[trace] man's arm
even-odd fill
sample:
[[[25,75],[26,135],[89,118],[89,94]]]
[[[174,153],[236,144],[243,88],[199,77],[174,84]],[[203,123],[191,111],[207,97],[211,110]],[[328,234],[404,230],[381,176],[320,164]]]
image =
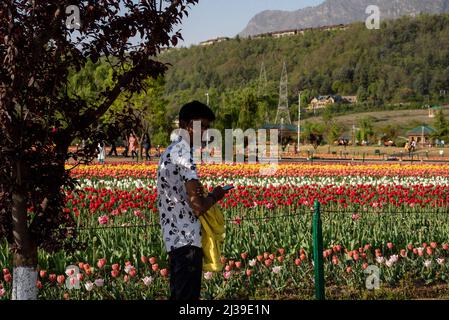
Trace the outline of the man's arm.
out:
[[[216,187],[209,195],[205,197],[203,191],[203,187],[199,181],[195,179],[194,180],[190,180],[185,183],[186,190],[189,202],[192,209],[194,213],[197,217],[205,213],[217,202],[223,198],[226,193],[221,187]]]

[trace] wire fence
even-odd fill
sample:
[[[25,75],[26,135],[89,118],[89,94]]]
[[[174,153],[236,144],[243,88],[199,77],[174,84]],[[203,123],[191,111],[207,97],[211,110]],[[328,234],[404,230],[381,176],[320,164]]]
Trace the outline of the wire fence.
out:
[[[116,226],[96,227],[78,227],[76,228],[70,227],[66,229],[73,230],[81,231],[98,230],[121,229],[126,229],[133,228],[137,229],[142,228],[142,229],[151,228],[158,228],[162,226],[158,223],[153,224],[133,225]],[[233,219],[224,219],[225,223],[238,224],[242,222],[249,221],[262,221],[273,220],[283,218],[296,217],[300,214],[298,213],[294,214],[280,215],[275,216],[253,217],[248,218],[246,217],[237,217]]]
[[[321,214],[354,214],[373,213],[385,215],[401,213],[420,214],[449,214],[449,208],[440,208],[439,210],[429,211],[406,211],[402,210],[394,211],[377,210],[376,208],[371,208],[371,211],[365,211],[366,208],[361,208],[349,210],[326,209],[322,207]],[[305,211],[300,211],[290,214],[273,215],[258,217],[237,217],[230,219],[225,219],[225,224],[238,225],[245,222],[258,221],[268,221],[286,218],[298,217],[305,213],[313,214],[313,210],[303,210]],[[97,227],[88,227],[66,228],[68,229],[80,231],[102,230],[121,229],[138,229],[159,228],[161,227],[160,223],[151,223],[153,224],[131,225]]]

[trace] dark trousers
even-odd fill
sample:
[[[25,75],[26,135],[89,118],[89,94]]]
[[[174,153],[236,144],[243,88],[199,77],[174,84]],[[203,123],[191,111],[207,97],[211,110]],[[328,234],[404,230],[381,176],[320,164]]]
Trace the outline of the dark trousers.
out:
[[[113,155],[111,154],[115,154],[115,156],[118,156],[117,149],[116,151],[116,147],[117,146],[113,145],[112,144],[111,149],[108,155],[111,156]]]
[[[150,151],[150,149],[149,148],[145,148],[145,152],[146,160],[151,160]]]
[[[170,292],[171,290],[170,300],[199,300],[201,288],[202,270],[202,265],[203,253],[202,249],[194,246],[186,246],[173,250],[169,253],[170,271]]]

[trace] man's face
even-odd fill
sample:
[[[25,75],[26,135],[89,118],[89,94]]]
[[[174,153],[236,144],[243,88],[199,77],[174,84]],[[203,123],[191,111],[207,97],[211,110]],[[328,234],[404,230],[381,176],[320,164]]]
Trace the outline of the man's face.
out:
[[[199,121],[201,124],[201,137],[203,137],[204,132],[205,132],[209,129],[210,129],[211,122],[207,119],[201,118],[202,119],[191,120],[189,124],[188,125],[187,130],[189,133],[191,144],[192,145],[193,145],[194,127],[194,123],[195,121]],[[203,148],[206,145],[206,144],[207,143],[202,141]]]

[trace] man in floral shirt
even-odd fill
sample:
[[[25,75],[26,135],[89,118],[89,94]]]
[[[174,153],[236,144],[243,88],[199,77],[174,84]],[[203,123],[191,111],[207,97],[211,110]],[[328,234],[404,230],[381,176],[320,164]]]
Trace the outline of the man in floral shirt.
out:
[[[183,106],[179,114],[179,124],[184,134],[175,135],[172,143],[160,158],[157,176],[158,205],[163,236],[166,249],[169,254],[170,266],[170,283],[171,299],[178,300],[197,300],[200,296],[202,272],[201,224],[198,217],[206,212],[216,203],[223,198],[226,192],[220,187],[215,188],[206,198],[203,193],[203,187],[199,181],[195,164],[193,160],[193,121],[201,121],[201,137],[209,127],[211,122],[215,120],[215,116],[209,107],[197,101],[194,101]]]

